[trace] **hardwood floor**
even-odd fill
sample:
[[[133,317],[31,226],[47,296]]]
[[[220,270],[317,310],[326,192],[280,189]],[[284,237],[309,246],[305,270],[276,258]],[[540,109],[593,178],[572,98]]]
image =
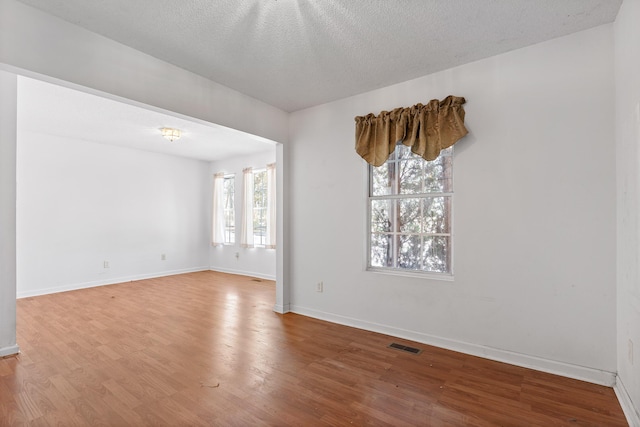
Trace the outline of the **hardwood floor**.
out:
[[[183,426],[214,425],[226,426],[295,425],[486,426],[627,425],[612,389],[368,332],[291,314],[279,315],[271,311],[275,297],[273,282],[213,272],[201,272],[29,298],[18,300],[18,340],[22,354],[0,360],[0,426],[141,426],[150,425]],[[422,349],[421,355],[410,354],[387,347],[392,341]]]

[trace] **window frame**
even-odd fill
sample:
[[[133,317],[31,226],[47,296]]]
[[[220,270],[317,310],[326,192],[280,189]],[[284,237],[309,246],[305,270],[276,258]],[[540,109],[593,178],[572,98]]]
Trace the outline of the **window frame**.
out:
[[[372,200],[387,200],[412,198],[416,198],[416,194],[373,196],[372,164],[364,163],[365,210],[366,214],[365,228],[366,244],[363,260],[364,270],[368,272],[396,276],[415,277],[425,279],[430,279],[444,281],[454,281],[455,252],[454,247],[455,229],[454,224],[455,210],[454,171],[454,150],[451,146],[451,191],[438,193],[421,193],[418,198],[435,197],[442,196],[450,198],[449,219],[449,259],[450,267],[448,272],[437,272],[418,270],[405,269],[397,267],[379,267],[371,265],[372,223]]]

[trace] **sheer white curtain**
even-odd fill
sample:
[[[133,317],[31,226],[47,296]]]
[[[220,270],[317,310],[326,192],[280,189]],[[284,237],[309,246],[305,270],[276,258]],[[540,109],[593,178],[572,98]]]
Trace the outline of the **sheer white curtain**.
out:
[[[266,221],[267,229],[266,244],[266,248],[273,249],[276,247],[276,207],[277,203],[276,192],[276,163],[267,164],[266,172],[267,170],[267,198]]]
[[[245,168],[243,171],[243,196],[241,230],[241,242],[240,240],[241,247],[254,247],[253,214],[253,168]]]
[[[224,199],[224,173],[218,173],[214,175],[213,195],[212,236],[212,245],[216,246],[224,244],[225,238],[224,232],[225,228]]]

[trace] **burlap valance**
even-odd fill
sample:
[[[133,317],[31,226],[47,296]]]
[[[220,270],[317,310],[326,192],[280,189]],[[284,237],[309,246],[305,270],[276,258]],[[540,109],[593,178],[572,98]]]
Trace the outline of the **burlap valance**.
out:
[[[417,104],[408,108],[397,108],[389,112],[384,110],[377,116],[371,114],[356,117],[356,152],[370,164],[377,166],[384,164],[399,142],[411,147],[411,151],[427,160],[433,160],[438,157],[441,150],[449,147],[468,133],[464,125],[465,112],[462,106],[466,101],[463,97],[449,96],[442,101],[432,100],[427,105]]]

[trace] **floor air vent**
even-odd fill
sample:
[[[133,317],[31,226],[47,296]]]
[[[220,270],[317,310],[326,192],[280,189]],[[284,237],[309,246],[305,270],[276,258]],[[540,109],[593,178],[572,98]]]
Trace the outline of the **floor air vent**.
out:
[[[392,343],[387,347],[397,349],[403,351],[414,354],[420,354],[422,350],[412,347],[411,347],[396,343]]]

